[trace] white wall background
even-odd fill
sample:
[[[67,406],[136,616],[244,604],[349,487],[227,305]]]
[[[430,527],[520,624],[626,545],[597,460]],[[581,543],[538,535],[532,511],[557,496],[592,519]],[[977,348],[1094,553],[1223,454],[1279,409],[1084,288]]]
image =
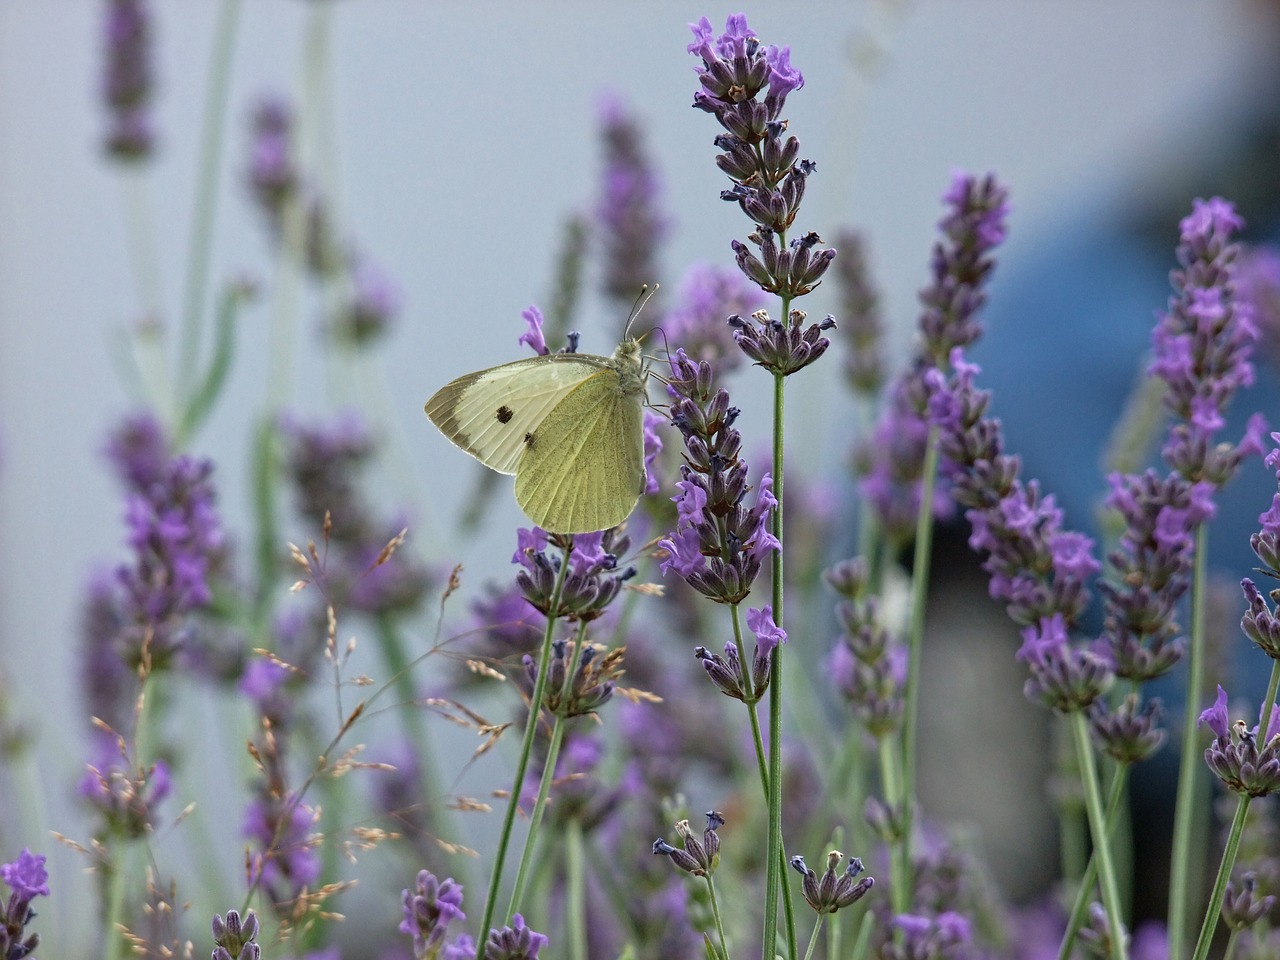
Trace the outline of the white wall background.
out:
[[[328,83],[335,158],[331,185],[343,226],[402,286],[405,307],[393,339],[377,351],[378,387],[365,398],[399,465],[385,480],[389,495],[418,511],[410,542],[436,560],[462,560],[475,575],[504,567],[518,511],[506,495],[482,538],[451,543],[449,519],[474,476],[471,463],[432,430],[420,412],[425,396],[456,374],[516,357],[521,308],[549,298],[549,270],[563,216],[593,203],[598,162],[594,104],[609,89],[641,110],[675,227],[661,280],[670,289],[693,260],[732,263],[728,240],[745,232],[742,214],[717,198],[723,180],[712,163],[714,122],[689,106],[694,86],[686,23],[706,12],[719,27],[730,8],[655,0],[631,3],[350,0],[329,7]],[[1064,208],[1105,200],[1163,149],[1192,139],[1186,125],[1207,103],[1244,101],[1271,39],[1256,29],[1249,3],[1172,0],[1062,2],[921,0],[896,10],[874,3],[767,2],[748,7],[749,22],[766,41],[788,44],[808,83],[787,105],[804,156],[818,160],[801,220],[824,235],[850,222],[871,233],[876,271],[900,346],[907,336],[950,170],[995,170],[1012,186],[1015,206],[1007,259],[1017,259]],[[57,888],[39,923],[53,956],[85,955],[91,924],[69,896],[80,862],[47,839],[50,829],[84,838],[85,824],[68,796],[81,767],[84,731],[72,666],[81,592],[88,570],[121,559],[121,504],[100,453],[106,432],[135,402],[111,365],[108,341],[143,311],[128,253],[127,188],[97,149],[103,121],[97,98],[102,3],[85,0],[6,0],[0,6],[0,662],[8,707],[36,732],[44,803],[2,813],[0,858],[28,844],[51,853]],[[222,506],[230,529],[247,532],[246,432],[264,396],[274,260],[241,183],[249,106],[260,92],[299,90],[305,34],[319,4],[290,0],[248,0],[239,27],[213,278],[248,273],[263,279],[268,296],[246,314],[232,388],[194,448],[217,459]],[[161,153],[144,182],[167,322],[179,312],[212,31],[218,7],[212,0],[155,2]],[[842,448],[807,411],[841,402],[833,364],[805,377],[791,405],[795,468],[836,470]],[[341,399],[315,354],[314,304],[307,304],[291,398],[297,409],[321,414]],[[583,347],[605,353],[618,318],[603,315],[596,300]],[[879,70],[860,75],[850,54],[870,42],[884,47]]]

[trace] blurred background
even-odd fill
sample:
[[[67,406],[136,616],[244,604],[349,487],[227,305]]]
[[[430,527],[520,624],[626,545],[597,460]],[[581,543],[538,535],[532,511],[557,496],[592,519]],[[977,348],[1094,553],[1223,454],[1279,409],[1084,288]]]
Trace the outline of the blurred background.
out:
[[[505,570],[519,513],[504,485],[479,533],[459,537],[457,522],[477,472],[422,416],[423,400],[453,376],[520,357],[521,310],[549,302],[564,220],[599,204],[601,102],[611,96],[638,116],[669,226],[656,280],[670,297],[692,263],[733,264],[729,241],[745,232],[740,211],[717,198],[725,180],[712,163],[714,124],[690,106],[695,85],[687,24],[705,13],[718,31],[731,9],[669,2],[582,3],[248,0],[236,24],[213,233],[211,290],[237,276],[258,284],[262,295],[244,312],[227,392],[190,448],[217,461],[220,504],[231,536],[246,535],[250,479],[244,466],[253,418],[274,392],[301,417],[360,407],[390,450],[379,484],[408,513],[409,547],[439,565],[465,564],[470,589]],[[1198,170],[1220,169],[1260,115],[1275,120],[1275,11],[1259,1],[1150,0],[1024,3],[1019,0],[805,3],[769,1],[744,9],[763,41],[788,45],[806,81],[786,109],[803,155],[817,162],[798,225],[830,240],[844,226],[865,231],[895,358],[906,355],[943,192],[954,169],[996,172],[1011,189],[1014,210],[992,293],[991,363],[998,385],[1035,387],[1041,371],[1017,361],[1017,326],[1050,307],[1027,282],[1074,230],[1170,204],[1163,265],[1154,260],[1126,316],[1142,332],[1165,301],[1177,220],[1189,208]],[[17,791],[30,799],[0,816],[0,859],[28,845],[48,853],[57,894],[83,888],[77,856],[48,840],[50,830],[84,839],[84,818],[73,798],[87,727],[76,687],[75,640],[87,576],[122,560],[121,494],[101,455],[107,434],[144,396],[128,362],[127,331],[176,323],[186,280],[212,51],[222,5],[209,0],[153,3],[156,156],[140,171],[123,171],[104,157],[102,0],[8,0],[0,5],[0,667],[6,708],[35,738],[39,781]],[[279,259],[247,184],[253,111],[266,95],[305,103],[301,136],[337,226],[397,290],[395,326],[356,371],[336,372],[321,348],[326,302],[297,286],[296,360],[283,375],[270,362]],[[798,377],[789,407],[790,467],[848,488],[848,404],[834,363]],[[75,897],[58,895],[41,911],[51,955],[82,955],[92,931],[76,917]],[[581,348],[610,353],[622,318],[588,275]],[[981,690],[979,661],[962,655],[946,668],[955,697]],[[956,789],[951,814],[960,820],[1007,809]],[[982,835],[1014,859],[1040,859],[1023,837]],[[1019,670],[1002,660],[1009,711],[1021,710]],[[814,318],[837,306],[829,283],[806,304]],[[747,422],[768,403],[742,388],[734,394]],[[1068,523],[1086,524],[1087,488],[1069,508]],[[977,701],[989,724],[1005,726],[998,701]],[[233,871],[241,854],[230,823],[224,862]],[[1069,417],[1074,399],[1050,397],[1046,405]],[[1002,879],[1017,884],[1033,866],[1013,864]],[[1083,275],[1059,279],[1068,290],[1094,282]],[[1088,366],[1069,377],[1087,395]],[[953,715],[934,728],[965,729]],[[1079,465],[1097,479],[1096,456]],[[1031,833],[1052,843],[1044,821]]]

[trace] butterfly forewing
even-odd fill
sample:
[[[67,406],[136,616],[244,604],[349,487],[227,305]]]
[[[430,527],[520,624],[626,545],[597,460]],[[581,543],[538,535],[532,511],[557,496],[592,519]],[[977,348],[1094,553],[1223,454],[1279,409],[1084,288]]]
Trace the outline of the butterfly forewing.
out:
[[[514,474],[528,446],[526,438],[535,434],[547,416],[574,387],[601,371],[605,362],[603,358],[557,354],[520,360],[460,377],[442,388],[427,401],[424,411],[448,439],[492,469],[505,474]]]
[[[561,400],[532,433],[517,471],[515,495],[524,512],[541,527],[555,533],[581,533],[605,529],[621,523],[632,512],[644,485],[642,410],[643,390],[626,390],[616,369],[604,369],[583,381]]]

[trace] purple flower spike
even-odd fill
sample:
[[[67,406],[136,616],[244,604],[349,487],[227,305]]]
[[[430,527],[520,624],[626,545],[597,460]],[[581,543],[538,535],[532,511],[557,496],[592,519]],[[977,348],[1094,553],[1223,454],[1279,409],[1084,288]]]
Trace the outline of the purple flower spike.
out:
[[[658,176],[644,148],[642,123],[619,100],[609,96],[601,106],[601,129],[605,158],[602,194],[597,206],[597,220],[600,225],[605,257],[604,290],[613,298],[630,303],[644,284],[651,283],[658,272],[653,260],[667,228],[666,220],[659,210],[660,185]]]
[[[1255,798],[1268,795],[1280,787],[1280,712],[1274,704],[1270,708],[1266,727],[1248,728],[1243,720],[1230,723],[1227,707],[1227,694],[1220,685],[1214,705],[1200,714],[1198,725],[1210,727],[1216,738],[1206,749],[1204,755],[1206,763],[1217,777],[1232,791]],[[1260,736],[1267,736],[1266,742],[1259,743]]]
[[[1224,425],[1223,413],[1237,389],[1252,384],[1254,375],[1250,357],[1257,336],[1250,299],[1237,293],[1237,259],[1240,249],[1233,237],[1244,225],[1229,202],[1215,198],[1195,201],[1192,213],[1181,222],[1181,241],[1176,254],[1181,267],[1170,274],[1174,294],[1153,333],[1153,359],[1150,372],[1167,382],[1166,404],[1179,421],[1172,429],[1162,452],[1167,463],[1189,481],[1205,480],[1219,488],[1233,475],[1241,459],[1253,449],[1257,425],[1251,426],[1249,437],[1235,448],[1218,443],[1214,435]]]
[[[447,933],[448,924],[456,920],[465,920],[465,914],[462,910],[463,888],[451,878],[441,881],[429,871],[424,869],[417,876],[415,888],[402,890],[403,919],[399,927],[400,932],[411,935],[413,939],[414,956],[419,959],[436,956]]]
[[[485,960],[537,960],[540,949],[549,943],[549,938],[527,927],[521,914],[517,913],[513,915],[511,926],[491,930],[484,948]]]
[[[25,848],[16,860],[0,865],[0,877],[11,889],[15,895],[29,902],[37,896],[47,896],[51,893],[48,884],[48,874],[45,868],[46,856],[32,854],[29,848]]]
[[[150,13],[144,0],[108,0],[105,27],[106,63],[102,94],[109,113],[109,122],[105,142],[106,152],[112,159],[129,162],[147,160],[154,148],[154,132],[151,125],[150,104],[154,80],[152,73]]]

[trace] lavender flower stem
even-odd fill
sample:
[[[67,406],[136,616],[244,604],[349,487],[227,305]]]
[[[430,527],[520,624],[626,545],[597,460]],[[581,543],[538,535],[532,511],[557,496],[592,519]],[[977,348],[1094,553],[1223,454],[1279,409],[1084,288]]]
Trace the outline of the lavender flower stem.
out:
[[[179,385],[196,383],[196,368],[211,261],[211,243],[214,230],[221,160],[233,57],[242,0],[223,0],[219,10],[210,65],[197,174],[196,203],[187,263],[179,358]],[[182,398],[183,406],[191,398]]]
[[[894,888],[908,891],[912,888],[911,866],[912,832],[919,722],[918,696],[923,633],[930,572],[930,558],[932,546],[934,489],[939,461],[939,428],[935,422],[929,428],[922,471],[921,498],[917,518],[913,559],[911,619],[908,638],[908,669],[904,694],[903,745],[902,776],[903,780],[901,849],[898,868],[903,874],[902,883]]]
[[[824,925],[826,914],[818,914],[806,951],[804,955],[804,960],[811,960],[818,941],[819,935]]]
[[[133,165],[121,171],[122,201],[127,228],[130,261],[141,317],[136,336],[139,353],[138,365],[149,397],[153,398],[166,421],[170,420],[173,409],[173,384],[165,367],[165,344],[160,324],[162,299],[160,276],[153,223],[147,188],[149,181],[144,165]]]
[[[722,960],[730,960],[730,955],[728,949],[721,916],[715,891],[713,877],[708,873],[704,878],[707,885],[710,902],[719,940],[719,954]]]
[[[564,741],[565,725],[563,717],[557,715],[554,720],[537,796],[529,820],[529,826],[507,913],[508,918],[518,912],[524,893],[551,785],[555,778],[555,771],[559,753]],[[560,703],[568,702],[574,674],[572,670],[567,670],[560,694]],[[586,635],[586,624],[584,620],[579,626],[575,649],[580,651]],[[536,726],[536,714],[534,714],[532,726]]]
[[[762,942],[765,960],[772,957],[776,945],[778,900],[781,891],[785,913],[789,954],[794,959],[799,955],[781,825],[782,794],[781,727],[783,677],[782,664],[782,643],[773,649],[771,664],[769,734],[769,847],[767,863],[764,929]],[[783,483],[784,461],[783,447],[785,406],[785,374],[774,372],[772,479],[777,505],[771,517],[772,533],[779,544],[783,544],[784,487]],[[774,621],[779,628],[784,628],[783,612],[784,580],[784,545],[774,551],[772,561],[772,605]],[[789,316],[791,297],[783,296],[781,310],[784,317]]]
[[[891,811],[900,811],[904,804],[904,792],[901,767],[902,755],[890,737],[883,737],[878,740],[881,783],[886,802]],[[890,899],[895,915],[909,912],[911,889],[907,879],[910,866],[902,861],[908,847],[905,843],[897,842],[891,850],[892,861]]]
[[[583,869],[585,854],[581,820],[571,817],[566,827],[567,888],[566,907],[566,933],[568,941],[568,955],[571,960],[587,960],[585,892],[585,881]]]
[[[549,613],[540,652],[538,671],[530,700],[528,717],[502,827],[499,837],[477,941],[478,945],[476,960],[484,960],[488,933],[491,928],[500,883],[528,764],[533,752],[533,745],[543,701],[552,652],[552,639],[557,618]],[[565,550],[561,557],[548,607],[552,614],[559,608],[570,561],[569,550]],[[513,909],[516,902],[513,896]]]
[[[1094,884],[1097,880],[1098,864],[1096,856],[1091,856],[1079,882],[1077,892],[1058,953],[1058,960],[1070,960],[1079,930],[1085,921]],[[1123,765],[1118,767],[1112,782],[1106,808],[1106,824],[1109,838],[1116,825],[1118,812],[1125,793],[1130,766]]]
[[[1126,960],[1127,952],[1118,886],[1111,852],[1107,818],[1103,810],[1094,754],[1090,743],[1087,716],[1082,710],[1076,710],[1070,714],[1069,719],[1080,768],[1085,801],[1094,843],[1094,856],[1097,861],[1103,902],[1112,934],[1111,939],[1112,960]]]
[[[1206,960],[1212,938],[1222,907],[1227,883],[1235,862],[1252,797],[1245,792],[1239,795],[1236,811],[1231,825],[1223,856],[1198,937],[1192,960]],[[1272,672],[1273,682],[1280,667],[1280,661],[1275,661]]]
[[[1191,602],[1191,628],[1188,640],[1188,660],[1183,731],[1172,843],[1168,932],[1171,957],[1186,956],[1185,942],[1189,927],[1189,904],[1193,898],[1191,887],[1200,872],[1191,870],[1191,863],[1201,863],[1207,839],[1204,818],[1195,815],[1208,809],[1209,797],[1208,782],[1201,774],[1202,761],[1197,731],[1198,705],[1204,682],[1204,608],[1207,571],[1207,525],[1197,528]]]

